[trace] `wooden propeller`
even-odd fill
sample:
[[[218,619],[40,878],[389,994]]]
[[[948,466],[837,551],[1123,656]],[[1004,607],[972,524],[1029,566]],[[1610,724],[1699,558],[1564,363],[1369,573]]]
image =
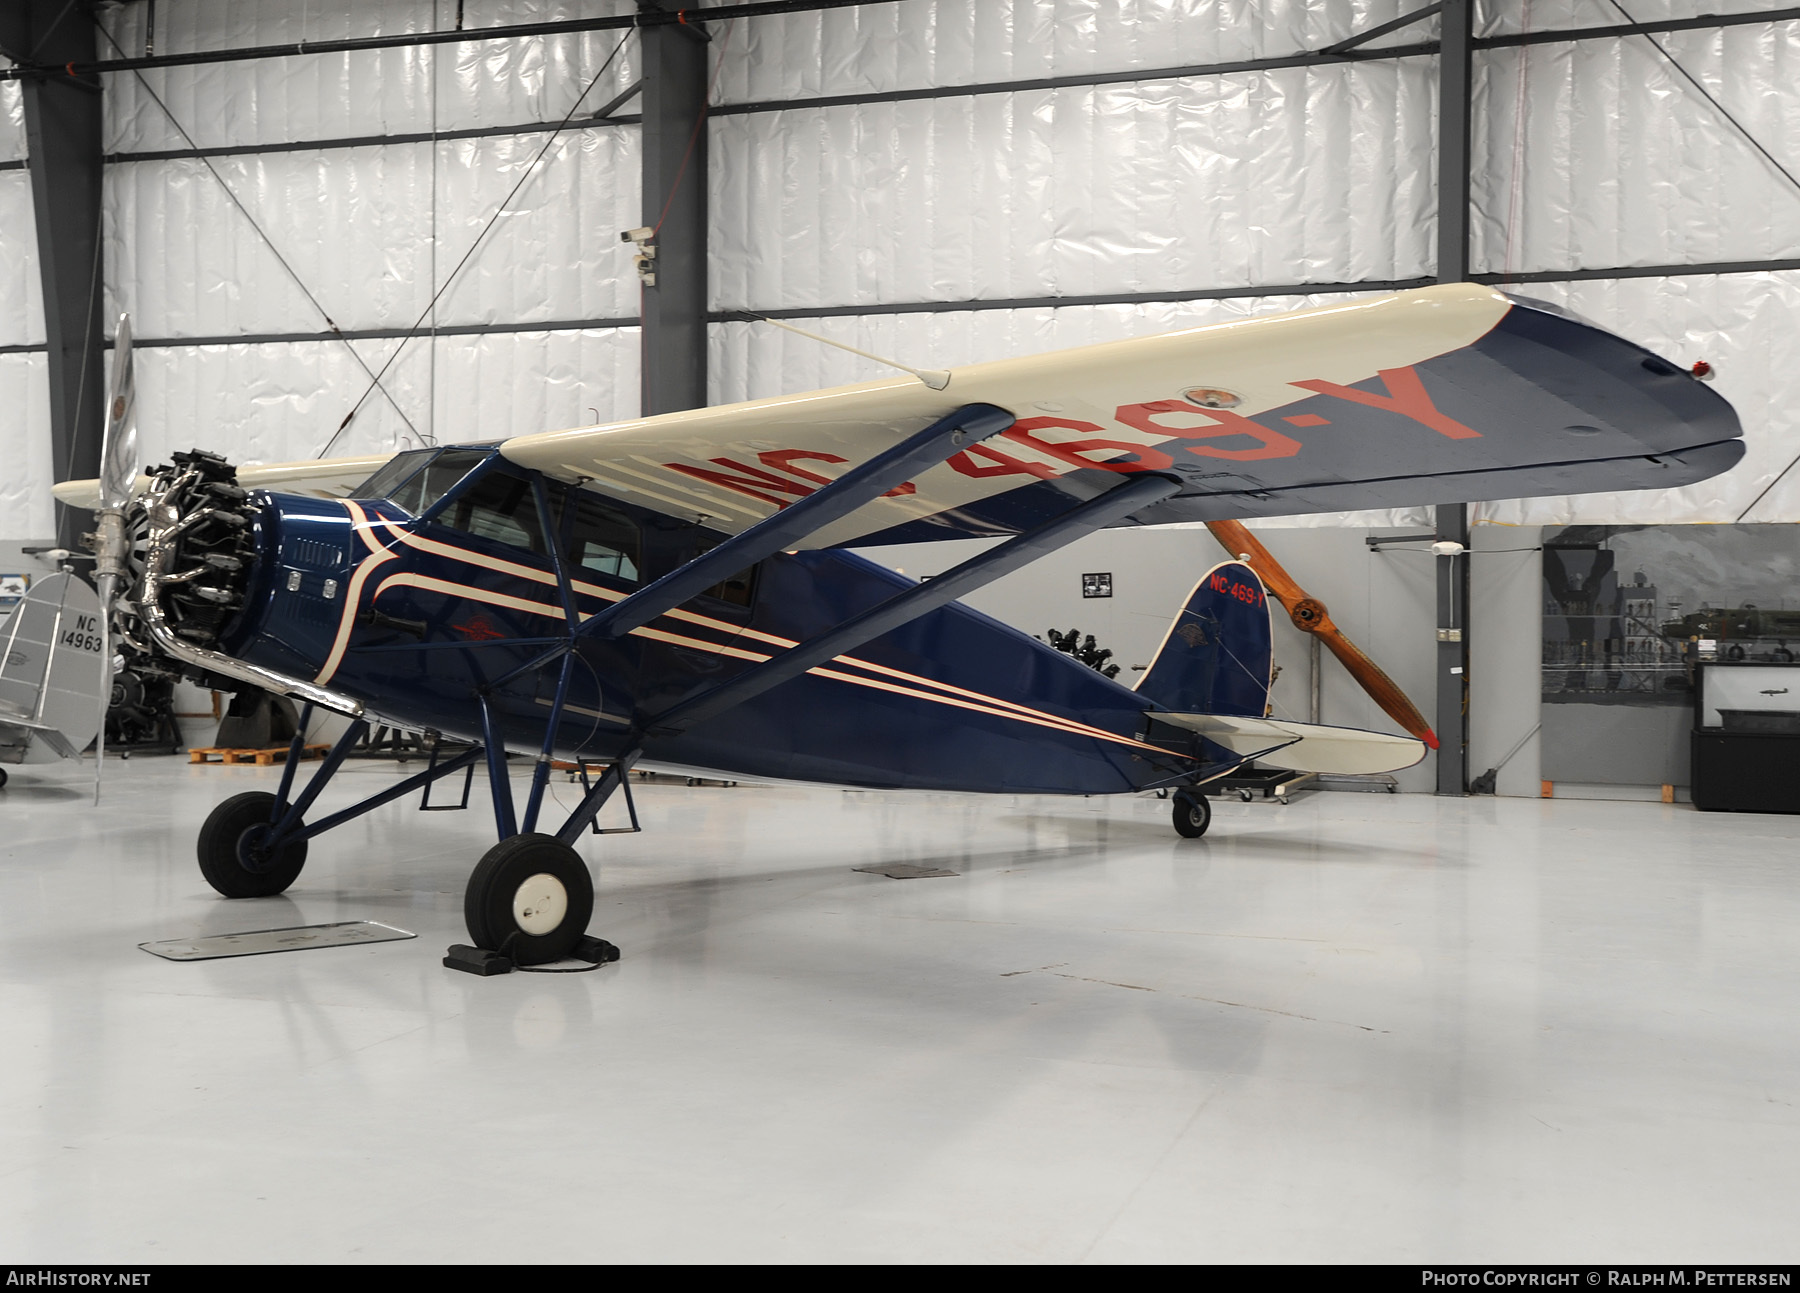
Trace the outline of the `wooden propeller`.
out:
[[[1397,724],[1435,750],[1440,742],[1424,718],[1395,682],[1334,624],[1325,605],[1307,594],[1244,525],[1234,521],[1206,522],[1207,527],[1233,557],[1246,557],[1274,599],[1287,611],[1296,629],[1314,636],[1331,651],[1370,696]]]

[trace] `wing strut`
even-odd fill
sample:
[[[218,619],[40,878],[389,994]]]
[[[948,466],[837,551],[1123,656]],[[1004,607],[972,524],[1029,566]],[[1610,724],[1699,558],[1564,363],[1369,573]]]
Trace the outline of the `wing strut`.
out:
[[[841,654],[901,626],[1090,533],[1179,492],[1182,484],[1173,477],[1145,474],[1121,484],[1033,530],[1017,536],[927,582],[905,590],[826,633],[802,643],[738,675],[734,679],[675,706],[645,722],[644,727],[654,735],[670,735],[746,701]]]
[[[911,476],[946,460],[969,445],[1010,428],[1014,415],[990,404],[970,404],[962,407],[798,501],[586,620],[578,633],[604,639],[621,637],[745,568],[797,542],[904,484]]]

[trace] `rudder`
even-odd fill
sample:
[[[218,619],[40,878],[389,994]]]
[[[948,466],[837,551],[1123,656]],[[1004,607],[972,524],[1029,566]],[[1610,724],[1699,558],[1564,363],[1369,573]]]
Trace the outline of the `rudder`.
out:
[[[1266,590],[1256,572],[1243,562],[1229,560],[1207,571],[1195,585],[1135,690],[1148,701],[1161,708],[1181,713],[1230,715],[1261,718],[1267,710],[1272,658],[1272,630]]]

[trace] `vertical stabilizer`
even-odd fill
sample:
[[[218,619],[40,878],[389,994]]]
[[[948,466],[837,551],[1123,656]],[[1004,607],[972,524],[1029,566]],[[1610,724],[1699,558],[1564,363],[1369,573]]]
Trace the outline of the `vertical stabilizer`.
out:
[[[1268,598],[1259,576],[1246,564],[1234,561],[1223,563],[1206,572],[1192,590],[1135,690],[1155,706],[1180,713],[1262,717],[1266,713],[1272,660],[1272,634]]]

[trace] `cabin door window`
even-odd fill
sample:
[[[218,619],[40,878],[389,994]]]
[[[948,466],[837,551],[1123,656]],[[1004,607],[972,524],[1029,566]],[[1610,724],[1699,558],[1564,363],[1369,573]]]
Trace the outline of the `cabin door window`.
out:
[[[636,522],[592,497],[577,491],[570,491],[573,510],[569,555],[572,562],[588,571],[630,582],[638,582],[641,564],[641,531]]]

